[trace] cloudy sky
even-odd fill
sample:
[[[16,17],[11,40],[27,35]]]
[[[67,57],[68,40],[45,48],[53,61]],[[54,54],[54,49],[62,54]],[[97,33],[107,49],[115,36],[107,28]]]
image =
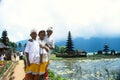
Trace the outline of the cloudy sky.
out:
[[[8,37],[9,37],[11,41],[18,41],[23,40],[29,38],[29,36],[30,30],[35,28],[38,31],[42,29],[47,29],[47,27],[51,26],[54,28],[54,32],[53,36],[55,40],[56,41],[64,39],[66,39],[69,30],[70,30],[74,38],[78,37],[82,37],[86,39],[88,39],[92,37],[120,37],[120,0],[1,0],[0,5],[0,35],[5,28],[8,32]],[[1,38],[1,34],[0,36]]]

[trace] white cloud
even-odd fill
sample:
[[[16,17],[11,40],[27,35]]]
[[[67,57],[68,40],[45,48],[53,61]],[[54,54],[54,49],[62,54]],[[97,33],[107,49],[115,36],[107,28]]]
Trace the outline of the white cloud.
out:
[[[49,0],[51,1],[47,0],[2,0],[1,4],[0,5],[0,30],[2,33],[2,30],[7,29],[9,36],[12,41],[18,41],[24,39],[29,38],[29,33],[32,28],[34,28],[38,29],[38,31],[42,29],[47,29],[47,27],[52,26],[54,27],[54,32],[53,37],[54,35],[55,40],[58,40],[66,38],[67,34],[67,31],[71,30],[73,38],[74,37],[82,37],[86,38],[95,37],[102,37],[119,36],[120,34],[120,0]]]

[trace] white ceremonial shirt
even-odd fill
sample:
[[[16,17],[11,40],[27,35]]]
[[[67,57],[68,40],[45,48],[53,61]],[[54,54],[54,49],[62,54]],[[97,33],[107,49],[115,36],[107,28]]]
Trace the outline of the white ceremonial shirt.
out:
[[[39,46],[40,45],[41,45],[45,47],[46,45],[46,44],[45,40],[42,40],[38,39]],[[40,54],[48,54],[48,53],[45,49],[41,48],[40,49]]]
[[[31,43],[29,40],[27,44],[24,52],[27,52],[29,55],[29,59],[30,63],[34,63],[39,64],[40,60],[40,58],[39,51],[40,53],[39,43],[35,40],[34,39]]]
[[[54,42],[51,35],[49,38],[46,34],[45,38],[45,42],[51,47],[55,48]]]
[[[44,62],[48,62],[48,51],[47,53],[46,49],[40,47],[40,54],[42,54],[42,61]],[[41,45],[47,48],[45,40],[41,40],[39,39],[38,41],[40,45]],[[48,49],[49,49],[49,48],[48,47]]]

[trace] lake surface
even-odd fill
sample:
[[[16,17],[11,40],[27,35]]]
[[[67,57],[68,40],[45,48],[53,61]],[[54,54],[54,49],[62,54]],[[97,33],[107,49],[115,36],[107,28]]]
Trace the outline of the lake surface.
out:
[[[56,75],[59,75],[67,79],[68,80],[120,80],[120,59],[118,58],[116,59],[110,59],[94,60],[73,60],[75,59],[67,60],[60,60],[62,61],[55,60],[51,60],[50,69],[55,72]]]

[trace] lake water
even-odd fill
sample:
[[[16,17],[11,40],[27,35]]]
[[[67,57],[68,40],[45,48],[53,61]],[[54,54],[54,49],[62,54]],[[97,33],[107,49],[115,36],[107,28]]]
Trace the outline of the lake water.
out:
[[[56,75],[59,75],[67,79],[68,80],[120,80],[120,59],[110,59],[94,60],[77,60],[71,59],[73,60],[60,60],[62,61],[55,60],[51,60],[50,69],[54,71]]]

